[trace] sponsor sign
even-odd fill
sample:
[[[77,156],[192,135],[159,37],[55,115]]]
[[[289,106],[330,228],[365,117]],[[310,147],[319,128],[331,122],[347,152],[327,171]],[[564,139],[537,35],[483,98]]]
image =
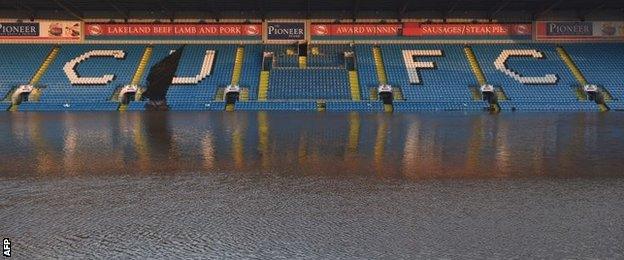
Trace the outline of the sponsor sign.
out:
[[[82,32],[82,23],[79,21],[40,21],[21,23],[0,21],[0,40],[39,40],[46,41],[44,40],[76,41],[81,40]]]
[[[267,40],[306,40],[305,22],[268,22],[266,31],[267,35]]]
[[[202,37],[207,36],[260,36],[262,28],[260,24],[94,24],[90,23],[86,25],[85,35],[88,39],[96,39],[99,37],[116,37],[127,36],[131,37],[176,36]]]
[[[481,36],[485,37],[492,36],[530,36],[532,33],[532,24],[432,24],[410,23],[404,23],[403,34],[405,36],[455,36],[459,37],[464,36]]]
[[[546,24],[546,35],[555,36],[593,36],[593,26],[591,22],[552,22]]]
[[[316,36],[396,36],[400,35],[401,30],[403,25],[400,24],[311,24],[311,35]]]
[[[0,23],[0,36],[5,37],[9,36],[10,37],[21,37],[19,36],[34,37],[39,36],[39,23]]]
[[[624,40],[624,22],[604,22],[600,21],[592,22],[555,22],[541,21],[536,23],[536,40],[616,40]]]

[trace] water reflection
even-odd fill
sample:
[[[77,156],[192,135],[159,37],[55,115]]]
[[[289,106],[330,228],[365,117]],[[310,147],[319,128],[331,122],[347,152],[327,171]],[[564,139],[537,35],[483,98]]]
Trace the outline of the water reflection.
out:
[[[224,113],[220,112],[192,113],[173,113],[10,113],[0,119],[1,144],[0,171],[2,175],[30,175],[53,176],[107,174],[137,174],[199,172],[205,173],[322,175],[343,176],[359,175],[380,178],[404,178],[408,179],[494,177],[619,175],[624,164],[624,119],[618,113],[598,114],[569,113],[557,114],[520,113],[495,115],[454,113],[386,114],[332,113]]]

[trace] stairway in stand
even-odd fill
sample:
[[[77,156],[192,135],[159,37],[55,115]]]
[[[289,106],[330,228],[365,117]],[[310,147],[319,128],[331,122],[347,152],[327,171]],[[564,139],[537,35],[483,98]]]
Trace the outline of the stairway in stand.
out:
[[[298,61],[299,67],[300,69],[304,69],[307,68],[307,57],[305,56],[299,56]]]
[[[151,46],[147,46],[141,58],[137,67],[137,69],[132,79],[130,84],[133,85],[139,85],[143,75],[144,74],[150,59],[153,51],[153,47]]]
[[[261,101],[266,101],[268,96],[269,80],[270,71],[261,71],[260,76],[259,87],[258,100]]]
[[[130,83],[130,85],[135,86],[139,85],[144,74],[153,52],[153,46],[147,46],[139,62],[139,63]],[[128,104],[120,104],[118,110],[121,111],[127,111]],[[141,95],[141,91],[140,87],[135,96],[135,100],[140,100]],[[118,95],[120,90],[119,88],[113,96],[113,100],[118,101],[119,97]]]
[[[244,63],[244,47],[240,46],[239,46],[236,51],[235,61],[232,76],[231,84],[234,85],[238,85],[239,83],[242,71],[243,61]]]
[[[480,86],[485,85],[487,82],[483,72],[474,53],[470,47],[466,46],[465,48],[464,46],[464,51],[468,60],[470,66],[476,78],[479,85]]]
[[[464,52],[469,64],[479,86],[469,86],[471,93],[473,101],[479,101],[483,99],[483,96],[479,87],[487,84],[487,80],[480,65],[476,56],[470,46],[464,46]],[[498,102],[504,100],[508,100],[501,86],[495,87],[494,92],[497,98],[493,101],[494,102],[490,101],[490,111],[500,112],[500,106]]]
[[[581,88],[589,84],[589,83],[578,67],[574,62],[566,50],[563,47],[559,46],[555,48],[556,50],[562,60],[574,76],[577,81],[580,85]],[[610,110],[606,104],[597,104],[602,112]],[[611,95],[605,95],[603,90],[600,92],[607,101],[607,96]]]
[[[375,64],[377,74],[379,83],[382,84],[387,84],[387,78],[385,68],[382,57],[381,48],[377,46],[373,48],[373,56]]]
[[[355,71],[349,71],[349,80],[351,92],[351,96],[353,101],[360,101],[361,99],[360,92],[359,81],[357,71],[353,70]]]
[[[29,95],[29,101],[38,101],[41,94],[41,89],[36,86],[43,76],[49,67],[59,54],[60,50],[60,46],[56,45],[58,46],[54,46],[39,68],[35,73],[29,82],[29,85],[33,86],[32,92]],[[8,111],[18,111],[18,104],[12,104]]]

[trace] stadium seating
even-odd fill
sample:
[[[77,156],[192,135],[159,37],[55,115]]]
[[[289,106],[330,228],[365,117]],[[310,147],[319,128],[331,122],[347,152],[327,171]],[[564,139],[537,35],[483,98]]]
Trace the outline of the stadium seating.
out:
[[[126,111],[143,111],[145,110],[145,106],[147,102],[145,101],[135,101],[137,102],[133,102],[129,103],[126,109]]]
[[[443,86],[463,89],[467,98],[469,96],[468,86],[476,84],[476,80],[463,53],[462,46],[458,45],[382,45],[381,47],[389,83],[391,84],[405,87],[410,86],[418,87],[423,86]],[[432,52],[427,56],[417,57],[415,62],[433,62],[435,67],[431,69],[419,69],[418,71],[421,79],[419,85],[411,82],[405,62],[404,50],[420,50]],[[437,57],[432,50],[441,50],[441,54]],[[412,98],[419,98],[416,95]]]
[[[9,102],[0,102],[0,111],[4,111],[8,110],[11,105],[11,103]]]
[[[2,75],[0,75],[0,96],[4,99],[10,90],[15,87],[24,84],[28,84],[30,80],[53,47],[52,45],[40,45],[8,44],[0,45],[0,68]]]
[[[577,83],[574,77],[565,65],[555,50],[556,46],[552,44],[479,44],[472,47],[489,84],[502,87],[509,99],[510,104],[500,103],[503,109],[514,107],[519,110],[569,110],[573,107],[587,107],[592,106],[591,102],[580,102],[571,87]],[[504,50],[515,50],[507,54],[524,56],[511,58],[506,61],[507,68],[515,73],[507,71],[503,71],[501,67],[506,65],[496,61]],[[524,77],[524,83],[519,80],[519,76]],[[527,55],[536,55],[531,58]],[[536,53],[528,53],[536,50]]]
[[[240,102],[236,104],[236,110],[263,111],[290,110],[288,111],[317,111],[317,106],[316,102],[312,101],[299,101],[281,102],[277,102],[269,101],[267,102]]]
[[[369,88],[377,88],[379,84],[379,81],[377,77],[375,65],[373,58],[372,50],[373,46],[371,45],[355,45],[356,59],[356,66],[358,71],[358,75],[360,88],[360,92],[363,100],[367,100],[370,99],[370,95]]]
[[[326,111],[356,111],[371,112],[384,110],[382,102],[370,100],[370,89],[377,87],[379,83],[373,52],[374,45],[358,44],[352,47],[345,44],[311,44],[308,48],[307,68],[299,69],[296,45],[243,45],[244,55],[239,85],[247,90],[249,101],[240,101],[235,105],[235,110],[317,110],[316,100],[326,100]],[[38,101],[25,101],[19,107],[19,111],[58,111],[117,110],[120,104],[111,99],[119,87],[130,84],[147,45],[122,44],[69,44],[60,46],[60,51],[38,83],[42,88]],[[594,102],[579,100],[574,88],[579,84],[557,53],[555,44],[476,44],[471,46],[489,84],[502,88],[508,99],[498,102],[503,111],[596,111],[600,109]],[[400,88],[403,98],[394,102],[394,112],[453,110],[479,111],[489,108],[489,103],[474,99],[470,88],[478,85],[461,44],[383,44],[379,46],[389,85]],[[167,97],[171,110],[225,110],[225,103],[216,99],[217,91],[231,83],[238,44],[197,45],[187,46],[180,62],[176,76]],[[590,83],[605,87],[614,97],[606,103],[613,110],[624,110],[624,48],[618,44],[563,44],[564,48]],[[52,45],[8,45],[0,45],[1,57],[0,95],[4,97],[0,110],[7,110],[10,106],[6,95],[16,86],[28,83],[52,49]],[[275,65],[269,73],[268,102],[257,102],[263,51],[274,51]],[[348,72],[344,66],[344,51],[354,50],[362,101],[352,101]],[[140,84],[145,86],[149,68],[180,46],[176,45],[155,45]],[[129,111],[144,111],[145,101],[136,101],[123,108]]]
[[[481,101],[473,101],[469,87],[477,85],[476,79],[471,70],[465,56],[461,45],[380,45],[389,85],[401,88],[405,102],[395,102],[395,111],[444,110],[481,110],[488,105]],[[427,64],[429,68],[422,68],[418,69],[410,66],[418,63],[422,67]]]
[[[195,102],[178,102],[169,104],[170,109],[176,111],[174,110],[187,111],[198,111],[202,110],[215,111],[223,111],[225,108],[225,102],[219,101],[215,101],[213,102],[207,102],[203,103]]]
[[[245,45],[244,63],[243,64],[241,79],[239,83],[241,87],[249,89],[249,100],[256,100],[258,93],[259,78],[260,72],[262,68],[263,50],[262,45]]]
[[[82,103],[94,103],[110,101],[115,90],[119,87],[129,83],[146,46],[140,45],[63,45],[57,58],[50,66],[39,83],[45,87],[41,93],[39,103],[67,104]],[[88,79],[84,81],[66,75],[67,65],[72,60],[81,62],[74,68],[79,76]],[[97,57],[102,51],[107,55],[117,55],[114,57]],[[94,55],[90,58],[85,60],[84,54],[90,52]],[[93,80],[97,77],[105,78],[105,80]]]
[[[478,101],[480,102],[474,102],[468,101],[466,102],[397,102],[393,103],[395,112],[404,112],[427,111],[481,111],[485,110],[489,107],[489,103]]]
[[[545,102],[541,103],[533,102],[520,102],[510,101],[508,102],[501,102],[500,105],[502,110],[512,110],[535,111],[599,111],[599,109],[594,102],[589,101],[577,102]]]
[[[566,44],[564,47],[590,84],[595,84],[604,87],[610,92],[614,99],[607,102],[620,103],[624,103],[624,46],[621,44]],[[609,104],[613,106],[621,107],[616,104]]]
[[[297,46],[293,45],[265,45],[265,51],[269,52],[273,52],[274,62],[274,67],[287,67],[294,68],[298,67],[298,51]]]
[[[60,103],[38,102],[25,102],[20,105],[20,111],[116,111],[119,105],[117,102],[88,102],[66,103]]]
[[[308,49],[308,67],[335,67],[344,68],[344,52],[349,51],[351,48],[347,45],[311,45]]]
[[[350,111],[367,112],[380,112],[384,111],[383,104],[380,102],[370,102],[366,101],[362,102],[344,101],[330,101],[326,103],[326,111],[337,111],[346,112]]]
[[[225,108],[225,102],[219,101],[213,101],[211,102],[196,103],[190,102],[178,102],[169,104],[170,110],[175,111],[223,111]],[[131,102],[127,107],[126,111],[145,111],[145,106],[147,102],[145,101],[139,101],[135,102]]]
[[[188,45],[185,49],[180,61],[176,75],[179,79],[174,79],[174,84],[171,85],[167,94],[167,99],[169,104],[183,103],[205,103],[214,100],[218,87],[224,87],[230,84],[233,70],[236,45]],[[157,45],[154,48],[152,57],[148,68],[152,66],[166,56],[179,47],[174,45]],[[148,73],[146,72],[143,76],[142,85],[147,85],[145,79]],[[205,73],[201,71],[202,66],[208,69]],[[215,58],[211,63],[207,60],[211,58]]]
[[[269,99],[291,99],[295,100],[300,99],[350,99],[350,93],[348,77],[348,72],[344,69],[322,68],[294,69],[296,68],[274,68],[271,72],[269,81],[270,85],[268,92]]]
[[[614,103],[609,103],[609,108],[612,110],[620,111],[624,111],[624,103],[622,102],[612,102]]]

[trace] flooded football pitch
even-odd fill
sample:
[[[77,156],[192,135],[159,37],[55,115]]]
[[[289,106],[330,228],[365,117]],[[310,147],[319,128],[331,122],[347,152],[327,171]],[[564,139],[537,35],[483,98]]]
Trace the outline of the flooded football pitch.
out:
[[[455,259],[496,258],[624,258],[624,113],[509,113],[497,114],[451,112],[396,114],[265,112],[197,112],[129,113],[7,113],[0,118],[0,236],[11,238],[13,258],[59,258],[305,258],[322,259],[345,258],[449,258]]]

